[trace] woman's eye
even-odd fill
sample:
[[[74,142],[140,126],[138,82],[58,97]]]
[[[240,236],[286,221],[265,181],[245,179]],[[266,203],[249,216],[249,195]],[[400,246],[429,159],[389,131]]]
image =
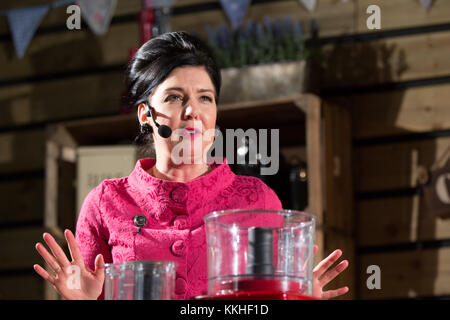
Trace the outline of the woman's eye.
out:
[[[181,100],[181,97],[178,95],[169,95],[166,99],[165,101],[167,102],[168,101],[172,101]]]
[[[211,102],[212,102],[212,98],[211,98],[208,96],[202,96],[201,99],[205,101],[205,100]]]

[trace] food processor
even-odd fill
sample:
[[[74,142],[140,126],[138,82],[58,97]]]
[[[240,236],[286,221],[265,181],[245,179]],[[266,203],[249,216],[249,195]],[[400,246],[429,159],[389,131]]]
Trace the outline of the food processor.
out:
[[[226,210],[209,213],[204,219],[206,228],[208,269],[208,292],[206,296],[197,297],[196,299],[260,299],[283,300],[312,300],[312,277],[314,258],[314,245],[315,219],[313,215],[304,212],[291,210]]]

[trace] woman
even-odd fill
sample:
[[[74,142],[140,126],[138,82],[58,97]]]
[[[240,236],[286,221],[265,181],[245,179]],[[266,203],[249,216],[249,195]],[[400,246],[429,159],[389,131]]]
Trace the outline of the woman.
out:
[[[106,180],[90,192],[85,200],[79,215],[75,236],[67,229],[65,233],[72,259],[68,259],[50,234],[44,233],[43,238],[51,250],[51,255],[41,243],[36,244],[36,249],[56,274],[50,274],[38,265],[33,266],[37,273],[52,284],[65,299],[97,299],[102,297],[104,274],[104,263],[118,263],[135,260],[171,260],[177,262],[176,299],[186,299],[206,293],[207,271],[205,234],[203,216],[212,211],[230,209],[283,209],[275,192],[257,178],[234,175],[223,158],[210,162],[206,157],[215,136],[210,134],[215,128],[221,81],[220,71],[207,47],[196,38],[182,32],[174,32],[152,39],[140,48],[131,62],[127,71],[127,84],[131,103],[136,106],[141,129],[141,137],[154,144],[156,159],[140,159],[129,177]],[[331,298],[348,292],[347,287],[325,292],[321,289],[348,266],[348,261],[343,261],[332,270],[326,271],[343,254],[337,249],[314,269],[314,296],[321,298]],[[68,276],[66,270],[74,264],[80,268],[80,288],[71,289],[67,285]]]

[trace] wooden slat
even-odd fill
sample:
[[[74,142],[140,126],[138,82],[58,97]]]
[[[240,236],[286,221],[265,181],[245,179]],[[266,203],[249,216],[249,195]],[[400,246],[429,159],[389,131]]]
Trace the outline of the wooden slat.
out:
[[[40,24],[38,28],[45,28],[65,25],[66,20],[69,16],[66,12],[67,5],[62,7],[54,8],[48,12]],[[142,0],[118,0],[114,13],[114,17],[117,17],[136,14],[141,10],[142,4]],[[0,2],[0,10],[19,8],[54,2],[51,0],[41,0],[37,1],[31,0],[27,0],[23,1],[4,1]],[[174,6],[175,7],[179,7],[202,4],[216,1],[214,0],[176,0]],[[0,16],[0,34],[4,34],[9,32],[9,29],[6,17]],[[88,29],[87,24],[82,20],[82,29]]]
[[[0,90],[0,100],[3,100],[4,113],[2,119],[2,125],[19,124],[25,124],[40,121],[45,121],[63,118],[89,115],[107,112],[116,112],[119,108],[119,95],[122,90],[122,73],[98,75],[48,82],[44,82],[33,85],[24,85]],[[45,138],[43,129],[20,132],[11,132],[0,134],[0,173],[10,173],[43,169],[45,150],[44,144]]]
[[[0,276],[0,300],[14,300],[18,299],[23,300],[42,300],[44,297],[44,282],[37,273],[34,272],[32,268],[30,268],[30,274],[22,275],[10,274],[12,275],[5,274]]]
[[[342,256],[333,266],[344,260],[348,260],[349,265],[345,271],[339,275],[326,286],[324,290],[334,290],[346,286],[350,289],[346,294],[335,299],[340,300],[356,299],[357,282],[355,276],[358,268],[356,255],[355,254],[355,241],[354,237],[328,229],[325,232],[325,240],[327,249],[324,254],[324,258],[331,254],[334,250],[339,249],[342,251]]]
[[[324,150],[326,159],[325,163],[326,177],[325,185],[326,187],[326,216],[325,223],[328,228],[336,229],[348,235],[352,235],[354,228],[353,205],[352,201],[353,197],[352,174],[352,155],[351,122],[350,114],[348,109],[340,106],[324,102],[323,106],[325,119],[325,146]]]
[[[379,0],[374,2],[373,0],[358,0],[358,14],[357,32],[369,32],[373,30],[368,30],[366,22],[369,16],[366,12],[369,5],[375,4],[381,7],[381,31],[391,29],[402,28],[414,26],[423,26],[449,22],[450,2],[446,0],[435,0],[433,6],[428,12],[423,9],[419,1],[401,0],[391,1],[393,0]]]
[[[261,20],[265,15],[269,15],[274,18],[283,18],[290,14],[292,18],[305,20],[305,24],[306,30],[309,30],[309,22],[311,18],[315,18],[320,26],[322,35],[327,35],[353,32],[356,28],[353,17],[355,8],[354,2],[350,1],[343,3],[332,0],[320,0],[315,11],[311,13],[309,12],[295,0],[285,0],[251,5],[247,13],[246,18],[254,20]],[[179,30],[180,25],[184,29],[189,30],[193,29],[199,32],[204,32],[205,24],[201,23],[198,19],[212,25],[218,25],[229,21],[221,8],[217,10],[210,10],[204,13],[197,13],[174,16],[171,20],[173,30]],[[68,16],[64,7],[51,10],[46,16],[40,25],[43,28],[53,26],[63,26]],[[141,8],[141,4],[140,0],[120,0],[117,5],[114,16],[123,16],[138,13]],[[218,3],[218,0],[181,0],[175,2],[175,7],[182,7],[215,2]],[[0,26],[0,33],[8,32],[6,21],[1,21]],[[16,4],[8,7],[22,7],[23,5]],[[83,21],[83,28],[87,28],[86,24]]]
[[[351,107],[352,117],[353,135],[355,139],[368,138],[430,131],[447,129],[450,128],[450,84],[412,88],[405,90],[400,90],[378,93],[351,95],[339,100],[338,102]]]
[[[326,36],[344,34],[353,32],[355,29],[355,25],[353,17],[354,9],[354,3],[350,1],[344,3],[331,0],[322,0],[318,2],[316,10],[311,14],[297,1],[292,0],[290,1],[283,1],[255,4],[250,7],[245,18],[257,22],[263,22],[265,16],[269,16],[272,19],[285,18],[289,16],[294,20],[300,20],[304,22],[305,35],[309,37],[311,20],[314,18],[320,27],[320,36]],[[188,31],[194,30],[204,37],[206,36],[205,26],[208,25],[213,28],[229,22],[223,10],[213,10],[192,14],[182,15],[174,17],[171,21],[173,31],[184,30]]]
[[[360,299],[382,299],[416,297],[425,297],[441,295],[448,295],[450,292],[450,248],[444,248],[440,249],[432,249],[417,251],[396,252],[375,254],[360,255],[359,273]],[[369,290],[366,286],[366,281],[370,275],[366,273],[367,267],[371,265],[378,265],[381,270],[381,290]]]
[[[53,2],[55,1],[49,0],[5,0],[1,2],[0,6],[0,10],[6,10],[20,8],[38,5],[48,4]]]
[[[119,112],[121,95],[124,90],[124,72],[119,71],[100,74],[96,74],[62,79],[50,81],[44,81],[33,84],[26,84],[3,88],[0,89],[0,105],[2,105],[2,116],[0,120],[0,126],[9,126],[13,124],[21,125],[38,122],[75,117],[93,115],[101,115],[107,113]]]
[[[214,2],[218,2],[218,0],[178,0],[176,1],[175,2],[174,7],[178,7],[194,5],[209,3]]]
[[[426,167],[430,167],[447,151],[450,146],[450,137],[444,138],[387,144],[361,147],[354,149],[354,168],[355,186],[356,192],[368,192],[388,190],[400,188],[407,188],[417,186],[411,181],[415,175],[413,161],[413,153],[418,151],[418,165],[422,165]]]
[[[363,200],[358,201],[356,205],[358,246],[369,246],[386,245],[398,243],[405,243],[417,241],[425,241],[445,239],[450,239],[450,219],[441,219],[436,217],[429,211],[424,198],[418,195],[411,197],[405,197]]]
[[[35,244],[38,242],[43,242],[42,237],[43,231],[43,227],[30,227],[21,229],[3,230],[0,231],[0,243],[3,243],[0,247],[0,270],[5,270],[24,269],[29,268],[33,271],[33,264],[38,263],[42,265],[43,260],[35,249]]]
[[[17,172],[22,172],[40,170],[44,168],[45,140],[44,130],[31,130],[29,131],[4,133],[0,134],[0,174],[11,174]]]
[[[0,64],[4,67],[0,68],[0,80],[4,81],[66,72],[126,64],[128,60],[130,49],[139,45],[138,23],[113,24],[108,33],[102,37],[96,37],[87,29],[79,31],[70,31],[59,33],[50,33],[34,37],[29,46],[24,57],[20,60],[16,55],[12,42],[0,42]]]
[[[0,226],[6,224],[15,224],[20,225],[21,222],[37,222],[42,219],[43,215],[44,201],[43,202],[44,197],[43,193],[44,183],[43,178],[37,179],[26,179],[11,181],[4,181],[0,182],[0,192],[1,196],[0,205]]]
[[[338,299],[353,299],[355,294],[354,277],[355,260],[354,239],[353,197],[351,163],[351,122],[349,110],[343,107],[324,101],[322,105],[324,116],[324,126],[325,136],[324,145],[322,149],[325,154],[325,180],[324,184],[325,188],[326,200],[324,220],[325,247],[326,251],[324,254],[326,256],[336,249],[342,249],[345,259],[349,260],[349,269],[342,274],[330,284],[329,289],[336,289],[347,285],[351,291]]]
[[[345,2],[332,0],[325,0],[317,1],[317,6],[313,12],[307,11],[297,0],[280,1],[264,4],[258,4],[252,5],[247,14],[246,18],[256,21],[263,21],[264,16],[268,15],[273,19],[290,17],[294,20],[298,20],[303,21],[306,34],[304,35],[309,37],[312,18],[315,19],[319,27],[320,36],[326,36],[339,35],[353,33],[356,29],[354,18],[355,6],[354,1],[349,1]]]
[[[296,103],[298,108],[306,114],[306,140],[308,171],[308,206],[306,211],[315,215],[317,219],[316,221],[317,225],[323,225],[324,203],[324,180],[322,168],[324,160],[322,156],[321,142],[323,141],[322,114],[322,110],[321,100],[316,96],[307,94],[309,95],[300,96]]]
[[[450,62],[448,58],[450,54],[450,32],[437,32],[427,34],[389,38],[380,40],[357,42],[346,42],[326,45],[322,48],[325,58],[319,66],[315,66],[313,74],[320,88],[332,88],[356,86],[363,86],[443,76],[450,74]]]
[[[62,27],[66,25],[66,21],[69,16],[66,12],[68,5],[56,8],[50,9],[44,17],[39,26],[38,30],[53,27]],[[141,0],[118,0],[114,13],[114,17],[122,16],[137,13],[141,7]],[[51,0],[41,0],[37,1],[33,0],[5,1],[0,2],[0,10],[20,8],[43,4],[55,2]],[[5,34],[10,32],[6,16],[0,16],[0,34]],[[85,31],[89,28],[86,23],[83,19],[81,26]],[[78,32],[76,31],[71,31],[67,30],[67,32]],[[176,1],[179,2],[186,2],[184,1]]]

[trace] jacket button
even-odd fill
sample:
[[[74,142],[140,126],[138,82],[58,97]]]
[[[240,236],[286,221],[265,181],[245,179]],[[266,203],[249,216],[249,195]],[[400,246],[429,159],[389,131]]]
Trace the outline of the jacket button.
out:
[[[186,280],[180,277],[176,279],[175,289],[175,293],[178,295],[185,294],[186,290]]]
[[[178,256],[180,256],[184,254],[185,252],[185,242],[182,240],[178,240],[174,242],[171,247],[171,252],[172,250],[173,255]]]
[[[173,221],[173,225],[176,229],[181,230],[183,230],[187,228],[188,226],[188,220],[187,216],[183,215],[179,216],[177,216]]]
[[[188,187],[184,186],[185,185],[181,185],[176,187],[170,192],[170,198],[175,202],[180,204],[184,204],[186,202],[188,193]]]
[[[145,226],[147,222],[147,220],[146,216],[142,214],[139,214],[135,216],[133,221],[135,226],[141,228]]]

